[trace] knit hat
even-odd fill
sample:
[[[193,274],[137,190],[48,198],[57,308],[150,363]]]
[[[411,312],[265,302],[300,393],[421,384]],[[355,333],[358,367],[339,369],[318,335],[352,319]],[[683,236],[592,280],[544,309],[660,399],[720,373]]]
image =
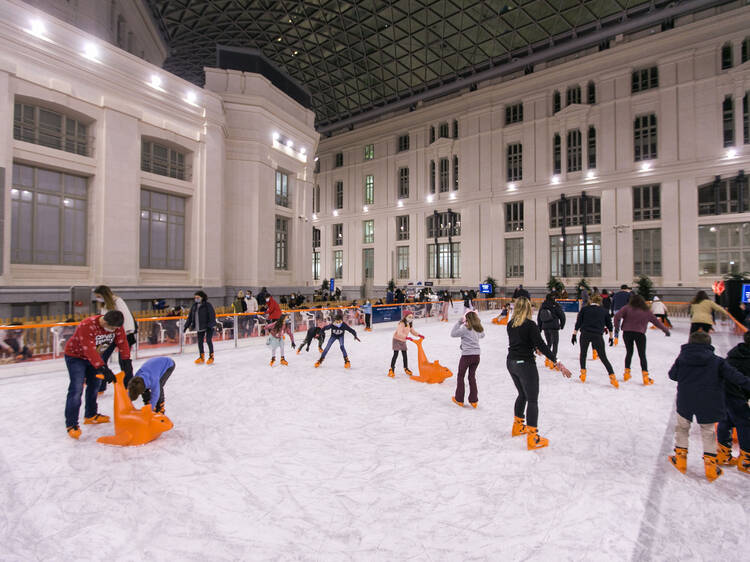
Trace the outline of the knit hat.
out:
[[[660,300],[658,296],[654,296],[653,299],[653,301],[660,301]]]

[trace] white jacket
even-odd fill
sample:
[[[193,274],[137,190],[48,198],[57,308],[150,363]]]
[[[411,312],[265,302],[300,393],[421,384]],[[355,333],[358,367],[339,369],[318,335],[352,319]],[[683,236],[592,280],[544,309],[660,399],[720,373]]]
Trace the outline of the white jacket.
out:
[[[651,306],[651,312],[655,315],[667,315],[667,309],[662,301],[654,301]]]
[[[135,332],[135,324],[133,316],[124,300],[118,296],[114,296],[115,305],[115,309],[119,311],[123,314],[124,320],[123,327],[126,334],[131,334]],[[101,314],[105,314],[109,311],[104,304],[101,310]]]
[[[252,297],[245,297],[245,301],[247,306],[247,312],[257,312],[258,310],[258,303],[256,298],[251,296]]]

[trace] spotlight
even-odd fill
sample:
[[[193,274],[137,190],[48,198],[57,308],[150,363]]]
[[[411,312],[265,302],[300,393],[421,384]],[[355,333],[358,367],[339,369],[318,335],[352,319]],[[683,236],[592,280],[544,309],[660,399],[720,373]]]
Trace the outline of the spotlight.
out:
[[[588,179],[594,179],[596,178],[596,174],[595,170],[588,170],[586,177]]]
[[[643,162],[641,165],[641,171],[647,171],[651,169],[651,163],[647,162]]]
[[[43,38],[46,33],[46,27],[43,21],[37,19],[33,19],[30,23],[30,27],[28,30],[31,34],[38,37]]]
[[[162,80],[159,76],[155,74],[151,76],[150,83],[151,86],[156,89],[160,89],[162,84]]]
[[[190,91],[186,93],[186,98],[185,98],[187,102],[194,105],[195,104],[197,100],[197,96],[195,92],[191,91]]]
[[[293,142],[291,139],[286,141],[286,146],[290,148],[294,147],[293,146]]]
[[[553,175],[551,179],[551,183],[554,184],[559,184],[560,182],[560,177],[557,175]]]
[[[734,148],[729,148],[726,153],[726,157],[729,158],[733,158],[737,157],[737,150]]]
[[[99,55],[99,49],[94,43],[88,42],[84,45],[83,54],[84,56],[92,60],[97,60]]]

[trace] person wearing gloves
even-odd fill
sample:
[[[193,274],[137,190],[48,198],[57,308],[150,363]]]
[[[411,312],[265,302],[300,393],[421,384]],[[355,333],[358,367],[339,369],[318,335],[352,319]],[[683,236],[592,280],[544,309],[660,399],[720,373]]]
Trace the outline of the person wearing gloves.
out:
[[[538,326],[532,319],[533,313],[530,301],[524,297],[519,297],[515,302],[513,314],[507,326],[509,344],[506,365],[518,393],[514,408],[514,419],[511,436],[527,434],[527,449],[532,450],[548,446],[549,440],[538,435],[538,405],[539,379],[535,356],[537,350],[546,356],[565,377],[570,378],[571,373],[557,358],[543,341]]]
[[[132,363],[130,359],[130,351],[123,325],[123,315],[120,311],[114,310],[102,315],[98,315],[87,318],[78,325],[72,337],[67,341],[64,352],[65,361],[70,380],[66,399],[65,416],[67,432],[71,438],[79,439],[81,432],[78,422],[84,383],[86,384],[84,424],[97,424],[110,422],[110,418],[98,412],[97,400],[100,377],[112,383],[116,381],[114,373],[107,367],[100,354],[114,342],[118,349],[126,378],[132,377]]]
[[[557,356],[559,340],[559,332],[564,329],[566,321],[566,316],[559,303],[556,302],[554,293],[548,293],[540,308],[537,317],[537,323],[544,336],[545,339],[553,354]],[[554,368],[553,364],[549,359],[545,358],[545,365],[549,368]]]
[[[583,308],[578,314],[571,342],[574,346],[577,340],[577,331],[581,331],[579,359],[580,363],[580,382],[585,382],[587,377],[586,364],[586,359],[589,343],[597,353],[608,373],[611,385],[619,389],[619,384],[615,377],[614,370],[606,355],[603,337],[603,332],[608,331],[610,335],[610,346],[613,346],[612,321],[607,311],[600,306],[602,300],[600,295],[594,295],[591,300],[591,304]]]
[[[414,316],[410,311],[407,315],[398,322],[396,330],[393,335],[392,340],[392,349],[393,351],[390,368],[387,375],[392,378],[396,376],[394,371],[399,352],[401,352],[404,369],[407,376],[411,376],[412,372],[408,367],[407,345],[406,341],[410,334],[418,338],[423,338],[424,336],[418,333],[413,327]]]
[[[469,392],[468,399],[471,406],[476,409],[478,404],[478,395],[476,381],[476,373],[480,360],[480,349],[479,340],[485,337],[484,329],[478,316],[475,311],[468,311],[454,326],[451,332],[451,337],[461,337],[461,358],[458,366],[456,391],[452,401],[463,408],[465,390],[464,377],[468,369]]]
[[[717,312],[724,314],[731,317],[728,311],[709,299],[705,291],[698,291],[691,303],[690,310],[691,318],[690,333],[701,330],[707,333],[713,330],[714,321],[712,313]]]
[[[137,324],[125,301],[120,297],[114,294],[108,286],[101,285],[94,288],[94,296],[96,301],[101,304],[100,314],[104,315],[108,312],[114,310],[120,311],[123,315],[124,320],[123,327],[126,334],[128,345],[131,350],[136,344],[137,332]],[[109,360],[115,349],[115,345],[113,342],[101,355],[103,361],[108,364]],[[107,385],[107,381],[102,379],[99,392],[105,392]],[[121,357],[119,363],[121,371],[124,371]],[[130,377],[126,377],[124,384],[127,386]]]
[[[624,343],[626,347],[625,366],[623,381],[627,381],[632,377],[630,368],[634,350],[634,343],[637,348],[642,371],[643,385],[651,385],[654,381],[649,377],[646,353],[646,331],[649,321],[664,332],[667,337],[671,335],[669,330],[650,310],[643,297],[637,294],[632,294],[628,305],[620,309],[614,318],[614,328],[615,338],[619,337],[620,329],[622,325]]]
[[[296,345],[290,323],[286,314],[282,314],[271,326],[268,330],[267,344],[271,347],[272,355],[270,362],[270,366],[274,365],[276,357],[276,349],[280,349],[280,363],[283,367],[289,365],[284,356],[284,341],[286,334],[290,338],[292,349],[295,349]]]
[[[668,318],[668,311],[666,305],[662,302],[658,296],[654,296],[653,301],[651,305],[651,311],[657,319],[658,318],[667,328],[671,328],[672,326]]]
[[[135,400],[141,395],[144,405],[151,405],[153,411],[161,414],[165,414],[165,405],[164,386],[174,370],[175,366],[175,362],[170,358],[166,357],[155,357],[148,360],[140,367],[131,380],[127,387],[129,397],[131,402]]]
[[[345,362],[344,367],[349,369],[350,365],[347,352],[344,345],[344,338],[345,332],[351,333],[354,337],[355,341],[360,342],[355,330],[343,321],[343,315],[339,311],[334,318],[333,322],[323,327],[323,331],[331,330],[331,335],[328,340],[328,342],[319,359],[315,364],[316,368],[320,366],[324,360],[329,350],[335,341],[339,342],[340,348]]]
[[[185,326],[185,332],[195,328],[197,336],[199,351],[199,356],[195,361],[196,364],[204,364],[204,338],[206,341],[209,352],[209,357],[205,364],[214,364],[214,352],[212,340],[213,330],[216,325],[216,317],[214,308],[210,302],[208,302],[206,293],[200,290],[194,293],[194,303],[191,308],[188,315]]]

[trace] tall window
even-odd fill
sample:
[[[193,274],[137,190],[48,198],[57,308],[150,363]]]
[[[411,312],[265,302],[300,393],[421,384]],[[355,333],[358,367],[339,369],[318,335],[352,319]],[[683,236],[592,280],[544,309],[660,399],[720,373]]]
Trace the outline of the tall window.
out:
[[[698,187],[698,212],[699,216],[741,213],[750,211],[750,193],[747,176],[742,173],[735,177],[722,179],[718,175],[713,182]]]
[[[369,144],[364,147],[364,160],[372,160],[374,157],[374,144]]]
[[[444,122],[439,124],[438,131],[438,137],[441,138],[449,138],[449,124],[446,122]]]
[[[579,129],[569,130],[567,134],[567,171],[570,172],[580,171],[582,168],[582,137]]]
[[[561,138],[559,134],[555,133],[553,137],[553,174],[561,174]]]
[[[597,163],[596,138],[596,130],[594,126],[589,126],[588,130],[587,143],[587,149],[588,169],[592,170],[597,168]]]
[[[596,104],[596,87],[594,81],[589,81],[587,87],[587,102],[590,106]]]
[[[318,227],[313,227],[312,230],[312,244],[313,248],[319,248],[321,245],[321,231]]]
[[[364,220],[363,223],[363,243],[367,244],[374,243],[374,220]]]
[[[523,104],[524,103],[520,102],[515,104],[507,106],[506,109],[505,124],[508,125],[515,123],[522,122],[523,120]]]
[[[339,279],[343,278],[343,250],[337,250],[333,252],[334,264],[334,278]]]
[[[734,110],[734,102],[731,95],[727,95],[724,99],[722,106],[723,134],[723,147],[729,147],[734,146],[735,142]]]
[[[733,66],[733,47],[731,42],[727,42],[722,46],[721,51],[721,66],[722,70],[728,69]]]
[[[657,158],[657,126],[656,115],[654,113],[638,116],[634,119],[634,157],[636,162],[639,161],[653,159]]]
[[[364,196],[364,204],[369,205],[374,204],[374,175],[365,175]]]
[[[446,243],[430,244],[427,245],[428,278],[442,279],[449,278],[460,278],[461,274],[460,267],[460,242]]]
[[[320,172],[320,161],[318,157],[318,156],[315,157],[314,166],[314,172],[315,174],[319,174]]]
[[[459,127],[458,122],[457,120],[453,120],[452,125],[452,138],[454,139],[458,139],[459,135]]]
[[[568,88],[566,92],[566,105],[577,104],[581,104],[581,89],[579,85],[577,85]]]
[[[170,177],[182,180],[190,181],[189,171],[186,167],[186,153],[173,148],[149,141],[142,141],[141,166],[141,170],[147,172]]]
[[[427,238],[454,236],[460,236],[461,232],[461,217],[460,213],[454,212],[443,212],[441,213],[433,214],[426,216],[427,234]]]
[[[343,223],[338,223],[333,225],[333,228],[332,232],[333,238],[332,242],[333,246],[343,246]]]
[[[741,44],[741,63],[744,63],[750,60],[750,37],[746,37]]]
[[[399,168],[398,191],[398,198],[400,199],[409,198],[409,167],[403,167]]]
[[[638,93],[650,89],[659,87],[658,71],[658,67],[654,66],[652,67],[633,71],[631,85],[631,93]]]
[[[647,185],[637,186],[633,187],[633,220],[637,221],[656,220],[661,218],[660,213],[660,184],[651,184]]]
[[[410,147],[410,138],[408,134],[398,136],[398,152],[408,151]]]
[[[409,231],[409,215],[402,215],[396,217],[397,234],[397,240],[401,241],[408,240],[410,236]]]
[[[750,222],[708,225],[698,226],[699,242],[699,276],[709,275],[714,276],[740,272],[750,270]]]
[[[436,190],[436,170],[435,161],[431,159],[430,164],[430,193],[434,194]]]
[[[312,251],[312,272],[313,280],[320,280],[320,251]]]
[[[745,93],[743,100],[743,130],[744,144],[750,144],[750,121],[749,98],[749,94]]]
[[[453,159],[453,190],[458,190],[459,186],[459,167],[458,156],[454,154]]]
[[[315,185],[313,189],[313,198],[312,207],[314,213],[320,213],[320,203],[321,193],[319,185]]]
[[[561,109],[561,96],[560,92],[556,90],[553,94],[553,113],[558,113]]]
[[[509,278],[516,278],[523,277],[524,273],[523,253],[523,238],[510,238],[505,240],[505,249],[506,269],[505,276]]]
[[[338,210],[343,209],[344,191],[343,181],[336,181],[335,183],[334,204],[334,208]]]
[[[15,103],[13,129],[14,139],[90,157],[93,145],[87,135],[88,129],[87,125],[78,120],[57,112],[33,105],[22,103]]]
[[[599,197],[585,196],[575,196],[562,198],[550,204],[550,228],[560,228],[564,225],[566,227],[597,224],[601,224],[601,201]]]
[[[343,165],[343,153],[336,153],[335,156],[335,166],[336,168],[344,166]]]
[[[601,233],[588,233],[585,238],[582,234],[577,234],[565,236],[550,236],[550,255],[551,265],[550,269],[551,275],[559,277],[601,277]]]
[[[288,269],[288,244],[289,222],[288,218],[277,215],[275,219],[275,269],[280,270],[284,270]]]
[[[446,158],[441,158],[439,161],[439,189],[440,193],[449,191],[449,160]]]
[[[142,188],[141,193],[140,248],[140,264],[141,268],[166,269],[185,269],[184,247],[185,243],[185,198],[177,195],[170,195]]]
[[[507,232],[524,231],[524,201],[517,201],[519,202],[506,203],[505,208],[506,212],[505,221],[505,231]]]
[[[662,272],[661,241],[661,228],[652,229],[634,230],[633,235],[634,271],[634,275],[640,275],[661,276]]]
[[[522,157],[522,143],[515,143],[507,145],[507,181],[521,181],[523,176]]]
[[[11,263],[63,265],[86,265],[87,215],[87,180],[83,177],[14,163],[11,193]]]
[[[433,126],[431,126],[429,131],[429,135],[430,143],[436,142],[435,141],[435,127]]]
[[[275,203],[280,206],[289,207],[288,174],[277,170],[275,174]]]
[[[409,246],[397,246],[397,275],[398,279],[409,279]]]

